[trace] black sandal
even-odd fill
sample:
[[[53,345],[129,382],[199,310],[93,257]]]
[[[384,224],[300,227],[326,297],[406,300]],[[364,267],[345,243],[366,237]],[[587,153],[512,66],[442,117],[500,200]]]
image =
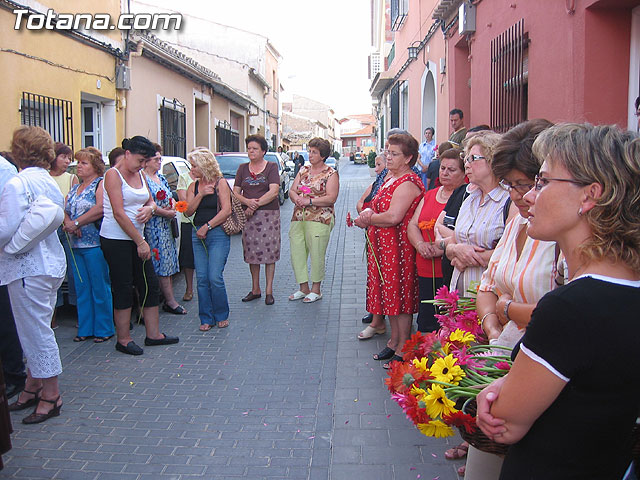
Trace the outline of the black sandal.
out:
[[[90,338],[93,338],[93,336],[77,336],[72,340],[75,342],[81,342],[85,341]]]
[[[39,398],[39,394],[42,389],[42,387],[35,392],[32,392],[25,389],[23,392],[30,394],[35,396],[25,402],[19,402],[19,395],[17,400],[13,403],[8,405],[8,411],[16,411],[23,410],[32,406],[36,405]]]
[[[94,339],[94,343],[103,343],[111,339],[114,335],[109,335],[111,336],[101,337],[95,337]]]
[[[42,414],[36,413],[36,411],[21,420],[23,424],[35,424],[43,422],[48,419],[54,417],[59,416],[62,405],[63,404],[57,405],[58,400],[60,400],[60,396],[53,400],[47,400],[41,397],[39,400],[53,405],[53,408],[49,412]]]
[[[388,347],[385,347],[382,351],[378,353],[373,355],[373,359],[378,361],[382,360],[386,360],[392,358],[396,351]]]
[[[399,356],[394,354],[388,362],[382,364],[382,367],[387,370],[391,368],[391,363],[396,361],[403,362],[403,357]]]
[[[183,306],[179,305],[176,306],[178,307],[173,308],[164,303],[162,307],[163,311],[177,315],[186,315],[187,313]]]

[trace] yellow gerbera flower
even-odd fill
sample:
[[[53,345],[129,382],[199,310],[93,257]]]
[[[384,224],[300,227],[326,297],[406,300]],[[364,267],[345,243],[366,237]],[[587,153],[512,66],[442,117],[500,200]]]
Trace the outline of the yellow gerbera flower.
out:
[[[461,329],[457,329],[450,334],[449,340],[453,342],[457,341],[466,344],[468,344],[475,341],[475,336],[471,333],[465,331]]]
[[[441,421],[437,420],[433,420],[426,424],[418,424],[418,428],[424,435],[438,438],[442,438],[454,435],[453,429]]]
[[[424,389],[414,386],[412,386],[410,393],[414,396],[419,400],[421,400],[427,393]]]
[[[420,358],[422,359],[414,359],[412,363],[419,370],[423,372],[427,372],[428,371],[427,362],[427,358],[425,357]]]
[[[435,418],[452,413],[458,412],[455,408],[455,402],[447,398],[444,389],[439,385],[434,384],[428,389],[426,397],[424,397],[426,404],[427,413],[431,418]]]
[[[450,354],[443,358],[439,358],[432,364],[431,371],[437,381],[454,384],[455,386],[466,375],[462,368],[456,364],[458,360]]]

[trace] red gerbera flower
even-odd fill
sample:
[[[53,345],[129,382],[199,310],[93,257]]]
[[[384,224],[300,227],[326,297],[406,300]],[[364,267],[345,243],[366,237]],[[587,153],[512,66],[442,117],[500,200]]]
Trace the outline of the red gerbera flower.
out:
[[[346,218],[346,223],[348,227],[352,227],[353,225],[353,221],[351,217],[350,212],[348,212]]]
[[[470,434],[474,432],[477,428],[475,417],[472,416],[461,411],[459,411],[447,415],[443,415],[442,419],[448,424],[452,426],[464,428],[466,432]]]
[[[160,259],[159,250],[157,248],[153,248],[151,251],[156,261],[159,261]]]
[[[159,190],[156,194],[156,198],[161,201],[165,199],[166,199],[167,195],[165,191],[163,190]]]

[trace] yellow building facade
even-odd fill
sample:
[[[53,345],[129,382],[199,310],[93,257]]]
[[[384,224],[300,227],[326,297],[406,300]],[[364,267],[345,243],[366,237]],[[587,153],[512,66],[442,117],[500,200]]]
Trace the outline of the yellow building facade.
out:
[[[55,140],[71,146],[75,151],[86,146],[95,146],[105,154],[120,143],[124,133],[123,116],[116,87],[116,66],[123,60],[122,32],[118,30],[69,30],[59,31],[43,28],[35,30],[27,29],[28,16],[43,14],[50,8],[59,13],[107,13],[114,23],[120,14],[120,2],[116,0],[94,1],[45,1],[37,4],[38,8],[12,1],[0,0],[0,65],[3,75],[0,102],[4,106],[3,120],[0,124],[0,149],[7,150],[14,130],[22,124],[43,126]],[[21,14],[21,21],[16,31],[17,16]],[[29,13],[18,14],[15,10],[28,10]],[[38,18],[34,18],[31,25],[38,25]]]

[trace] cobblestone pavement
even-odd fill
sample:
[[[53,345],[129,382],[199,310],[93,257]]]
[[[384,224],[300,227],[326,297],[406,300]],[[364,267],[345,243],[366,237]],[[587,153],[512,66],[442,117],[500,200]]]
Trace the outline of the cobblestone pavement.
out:
[[[114,339],[104,344],[73,343],[75,319],[62,317],[56,333],[60,345],[64,370],[60,380],[64,403],[61,416],[39,425],[26,426],[20,422],[24,412],[13,412],[13,449],[4,456],[5,466],[0,478],[91,479],[187,479],[192,478],[233,479],[341,479],[394,480],[425,479],[456,480],[455,468],[462,464],[445,460],[443,451],[459,439],[431,439],[420,434],[392,401],[384,385],[385,372],[371,356],[385,345],[388,334],[360,343],[356,338],[364,311],[365,278],[364,237],[360,229],[346,227],[344,219],[371,180],[367,167],[341,160],[341,191],[336,207],[337,220],[328,250],[327,272],[321,301],[307,305],[286,300],[296,288],[290,264],[287,234],[292,205],[288,200],[282,210],[282,256],[276,267],[273,306],[267,306],[262,299],[247,303],[239,301],[250,289],[249,269],[242,259],[241,238],[234,236],[225,275],[231,309],[230,328],[198,331],[197,299],[185,304],[190,313],[183,317],[161,313],[161,331],[181,337],[179,346],[146,347],[143,357],[130,357],[114,351]],[[142,346],[144,328],[136,326],[132,336]],[[185,291],[181,277],[174,288],[179,299]]]

